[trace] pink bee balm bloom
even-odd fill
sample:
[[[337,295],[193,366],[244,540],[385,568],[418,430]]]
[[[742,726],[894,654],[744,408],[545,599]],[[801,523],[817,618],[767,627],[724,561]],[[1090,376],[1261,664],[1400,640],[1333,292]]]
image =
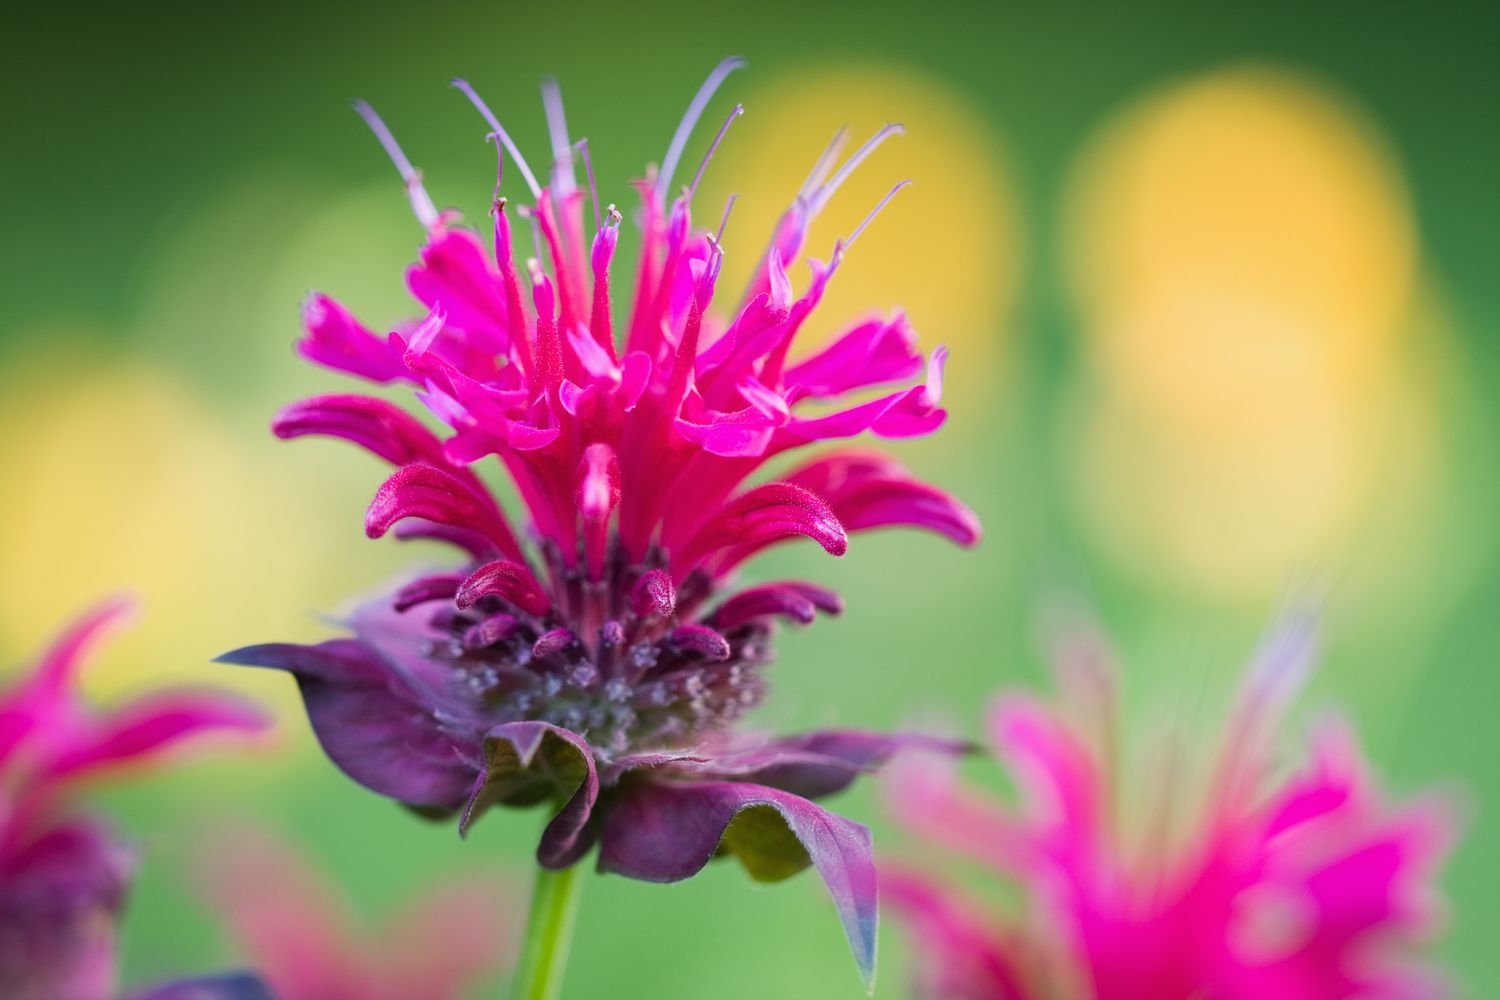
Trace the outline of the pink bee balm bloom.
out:
[[[754,877],[773,881],[813,864],[833,893],[858,961],[868,976],[874,957],[875,885],[867,830],[808,801],[841,789],[913,737],[833,730],[778,740],[734,735],[733,724],[763,700],[775,620],[804,624],[842,607],[835,593],[795,580],[735,589],[734,571],[770,545],[801,537],[842,556],[850,532],[903,524],[970,546],[980,537],[972,512],[878,452],[831,450],[762,483],[751,480],[768,460],[826,440],[927,435],[941,425],[941,348],[925,366],[903,316],[861,321],[820,349],[798,355],[793,343],[860,230],[836,245],[799,294],[790,277],[810,223],[852,170],[898,127],[887,127],[836,169],[837,143],[820,161],[778,228],[742,304],[724,315],[715,309],[724,233],[694,229],[689,211],[704,165],[674,198],[673,175],[693,127],[736,60],[724,62],[697,93],[658,170],[639,183],[641,236],[633,308],[618,327],[611,303],[611,267],[621,235],[621,213],[596,209],[589,240],[575,156],[555,83],[543,87],[555,161],[542,182],[468,83],[456,80],[521,174],[533,204],[520,210],[538,257],[518,263],[508,201],[495,197],[492,247],[433,208],[416,172],[372,110],[357,106],[398,166],[428,239],[406,282],[427,313],[381,338],[324,295],[307,303],[301,353],[315,362],[377,383],[404,382],[451,433],[442,440],[406,411],[367,395],[331,395],[291,405],[273,423],[278,436],[330,435],[351,440],[395,467],[366,513],[367,534],[440,539],[460,550],[462,566],[412,581],[351,615],[353,637],[311,646],[263,645],[227,654],[225,661],[284,669],[298,677],[312,724],[329,756],[353,778],[428,815],[461,814],[461,830],[492,805],[561,804],[538,846],[542,866],[564,869],[598,845],[600,869],[660,883],[690,877],[717,854],[736,854]],[[470,465],[496,455],[526,507],[520,532]]]
[[[216,694],[163,692],[100,715],[86,708],[76,687],[83,657],[103,634],[129,614],[129,603],[117,599],[100,605],[68,629],[42,657],[30,675],[0,695],[0,995],[21,1000],[88,1000],[116,996],[116,921],[133,873],[134,854],[101,823],[72,814],[70,794],[79,780],[124,764],[148,761],[192,735],[218,730],[258,731],[263,719],[240,701]]]
[[[917,869],[888,868],[885,890],[914,941],[918,994],[942,1000],[1068,998],[1115,1000],[1406,998],[1425,1000],[1446,994],[1440,977],[1418,954],[1435,921],[1434,869],[1452,840],[1449,814],[1435,799],[1393,806],[1377,788],[1348,729],[1332,723],[1316,729],[1306,756],[1286,775],[1273,766],[1275,732],[1311,661],[1314,645],[1311,619],[1295,614],[1269,638],[1249,672],[1217,753],[1200,811],[1171,798],[1185,760],[1129,790],[1143,792],[1144,841],[1123,837],[1120,816],[1130,805],[1119,776],[1113,669],[1092,636],[1074,635],[1058,664],[1071,715],[1024,696],[1001,697],[989,716],[991,739],[1023,798],[1017,810],[963,791],[944,762],[926,761],[898,771],[892,786],[893,813],[914,832],[1002,873],[1022,889],[1023,911],[1007,917]]]
[[[211,839],[216,848],[202,859],[200,881],[217,917],[225,921],[243,957],[279,1000],[452,1000],[469,995],[506,960],[515,929],[511,914],[523,910],[503,879],[471,875],[426,890],[377,927],[355,919],[347,903],[326,880],[279,841],[260,831],[237,829]]]

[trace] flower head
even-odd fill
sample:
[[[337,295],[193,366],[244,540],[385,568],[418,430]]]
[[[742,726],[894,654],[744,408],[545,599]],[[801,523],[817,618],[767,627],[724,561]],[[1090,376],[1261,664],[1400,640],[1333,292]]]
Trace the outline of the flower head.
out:
[[[572,144],[555,83],[543,85],[554,163],[541,181],[469,84],[454,81],[487,120],[503,163],[508,152],[534,203],[516,211],[496,191],[492,247],[433,207],[417,174],[373,110],[357,106],[399,168],[428,239],[406,282],[427,313],[380,338],[326,295],[309,300],[300,352],[317,363],[379,383],[404,382],[451,433],[442,440],[408,412],[368,395],[329,395],[290,406],[274,420],[278,436],[330,435],[351,440],[396,467],[366,512],[367,534],[440,539],[463,553],[460,568],[414,580],[351,615],[352,637],[311,646],[263,645],[228,654],[226,661],[286,669],[298,678],[313,726],[330,758],[362,784],[428,814],[460,814],[463,829],[490,805],[558,804],[537,852],[543,866],[567,867],[599,843],[601,869],[657,882],[688,878],[717,853],[736,854],[756,878],[778,879],[812,863],[831,887],[861,965],[873,963],[874,885],[867,830],[807,801],[845,786],[907,739],[845,730],[770,741],[733,734],[732,725],[762,700],[775,620],[804,624],[841,608],[833,592],[802,581],[733,589],[733,572],[766,547],[800,537],[842,556],[850,531],[909,524],[972,545],[980,534],[972,512],[877,452],[833,450],[768,481],[749,483],[767,460],[824,440],[925,435],[941,425],[941,348],[924,367],[902,315],[860,321],[824,348],[799,357],[793,343],[863,226],[837,245],[798,295],[787,270],[800,256],[810,223],[853,169],[900,127],[886,127],[840,165],[838,140],[821,159],[774,234],[761,269],[735,310],[715,310],[727,212],[714,232],[693,228],[689,210],[707,159],[677,196],[672,183],[692,129],[737,60],[725,61],[698,91],[659,168],[639,183],[641,233],[633,309],[618,329],[611,306],[611,266],[623,228],[619,210],[595,206],[591,241],[574,162],[589,164],[586,143]],[[470,465],[497,455],[526,509],[520,532]],[[518,262],[512,212],[527,223],[537,256]],[[715,148],[742,109],[735,107],[713,142]]]
[[[918,993],[930,998],[1163,998],[1324,1000],[1343,997],[1428,998],[1444,993],[1438,974],[1419,962],[1415,949],[1430,934],[1435,913],[1433,870],[1451,840],[1448,813],[1433,800],[1393,806],[1375,786],[1349,730],[1333,723],[1316,730],[1307,757],[1284,777],[1274,768],[1272,738],[1314,655],[1310,618],[1297,613],[1271,636],[1248,674],[1195,811],[1172,794],[1187,779],[1185,757],[1139,787],[1145,836],[1135,841],[1120,832],[1130,803],[1116,765],[1113,669],[1093,636],[1076,632],[1058,663],[1072,716],[1021,696],[1002,697],[989,716],[992,740],[1023,798],[1023,809],[1007,808],[964,792],[940,761],[899,772],[892,791],[896,815],[913,830],[1019,882],[1025,907],[1008,918],[913,868],[887,871],[886,891],[919,946]]]
[[[238,701],[212,694],[169,692],[153,695],[103,715],[87,710],[77,691],[78,673],[85,655],[106,630],[128,616],[129,603],[118,599],[100,605],[69,628],[43,656],[29,676],[0,695],[0,994],[20,998],[67,997],[88,1000],[115,995],[115,923],[134,870],[134,854],[100,822],[72,814],[68,795],[79,780],[120,765],[151,759],[189,736],[213,730],[254,730],[263,726],[260,716]]]

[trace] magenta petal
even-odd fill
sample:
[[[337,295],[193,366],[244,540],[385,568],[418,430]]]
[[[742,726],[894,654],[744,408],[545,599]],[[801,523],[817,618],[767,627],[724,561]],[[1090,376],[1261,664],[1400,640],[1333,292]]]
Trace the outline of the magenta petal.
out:
[[[919,874],[882,865],[883,895],[888,905],[909,928],[922,958],[915,972],[924,996],[943,997],[984,997],[996,1000],[1026,1000],[1033,997],[1013,957],[1003,948],[1004,939],[994,923]]]
[[[976,545],[983,534],[978,518],[970,509],[945,492],[916,479],[900,465],[884,455],[859,451],[836,451],[791,472],[786,479],[824,497],[849,532],[899,525],[921,528],[940,534],[963,546]]]
[[[485,597],[497,597],[534,616],[545,615],[550,606],[550,600],[525,564],[510,560],[498,560],[477,568],[458,588],[455,599],[458,607],[466,610]]]
[[[0,701],[0,761],[4,761],[14,749],[36,729],[47,728],[50,720],[71,710],[78,673],[89,652],[109,630],[125,622],[134,613],[134,603],[124,596],[100,602],[77,621],[70,624],[45,652],[33,675]]]
[[[802,625],[812,622],[818,610],[835,615],[842,611],[842,603],[838,596],[830,591],[800,582],[780,582],[747,589],[726,600],[710,617],[710,624],[723,632],[748,622],[769,617],[785,617]]]
[[[677,596],[675,586],[669,573],[659,569],[652,569],[643,574],[633,588],[631,601],[634,612],[643,618],[648,617],[668,618],[675,612]]]
[[[53,779],[75,775],[104,766],[150,757],[165,751],[180,741],[203,732],[215,730],[261,731],[269,724],[265,716],[243,700],[222,694],[206,693],[171,692],[148,697],[111,713],[107,718],[91,724],[85,732],[53,757],[45,771]]]
[[[718,553],[714,568],[716,573],[721,574],[773,543],[798,536],[811,538],[831,554],[841,557],[847,549],[847,537],[843,527],[829,505],[809,490],[791,483],[773,482],[753,488],[733,498],[677,553],[673,553],[673,570],[679,577],[706,559]]]
[[[647,881],[674,882],[696,875],[719,851],[736,855],[757,881],[779,881],[812,864],[823,878],[838,911],[855,958],[867,985],[873,983],[877,920],[877,878],[868,828],[828,812],[802,797],[772,788],[738,782],[642,781],[624,782],[603,821],[599,870]]]
[[[340,639],[313,646],[274,644],[246,647],[217,657],[217,662],[285,670],[296,676],[314,732],[328,757],[350,777],[374,791],[418,808],[456,811],[469,797],[480,752],[478,733],[470,730],[467,718],[428,687],[394,666],[358,640]]]
[[[431,309],[441,308],[453,326],[463,331],[474,346],[491,355],[504,355],[509,345],[507,315],[498,274],[492,269],[484,248],[474,234],[458,227],[437,232],[421,252],[422,262],[408,270],[407,281],[413,296]]]
[[[485,769],[473,789],[459,826],[462,833],[492,803],[525,804],[568,796],[567,801],[546,826],[537,850],[538,862],[546,868],[560,869],[575,863],[594,843],[591,821],[600,789],[591,748],[581,736],[563,728],[541,721],[523,721],[493,726],[484,737]]]
[[[366,514],[366,534],[373,538],[381,537],[397,523],[408,518],[417,518],[481,534],[503,553],[517,559],[521,558],[520,549],[503,515],[488,497],[481,497],[474,486],[450,470],[422,463],[415,463],[401,467],[380,487]]]
[[[307,335],[297,343],[297,351],[307,359],[328,368],[339,370],[379,383],[387,383],[408,377],[400,353],[392,350],[386,339],[379,337],[359,323],[347,309],[326,295],[314,294],[303,306],[303,324]]]
[[[436,436],[407,412],[381,399],[353,394],[317,396],[285,407],[272,420],[272,431],[281,439],[290,439],[310,435],[334,436],[348,440],[394,465],[400,466],[420,461],[439,465],[445,463],[443,446]]]
[[[903,315],[898,314],[888,321],[869,320],[851,329],[822,351],[787,370],[785,378],[788,385],[795,386],[806,397],[830,397],[868,386],[907,379],[922,370],[922,356],[916,349],[916,337]]]

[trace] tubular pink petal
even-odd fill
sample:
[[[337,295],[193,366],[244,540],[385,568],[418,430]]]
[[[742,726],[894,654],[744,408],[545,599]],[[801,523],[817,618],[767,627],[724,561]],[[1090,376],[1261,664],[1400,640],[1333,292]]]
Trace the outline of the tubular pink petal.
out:
[[[727,631],[747,622],[770,617],[783,617],[801,624],[810,624],[816,616],[816,605],[793,588],[772,584],[743,591],[724,602],[710,617],[710,621],[719,629]]]
[[[775,542],[799,536],[811,538],[831,554],[841,557],[847,549],[847,535],[832,509],[817,495],[792,483],[778,482],[756,487],[731,500],[689,541],[680,554],[673,553],[673,574],[679,577],[715,553],[723,553],[722,564],[714,567],[719,575],[754,553]]]
[[[459,585],[465,580],[463,575],[444,575],[425,577],[405,585],[398,590],[392,603],[393,609],[399,613],[421,604],[439,601],[449,601],[456,595]]]
[[[468,529],[410,518],[395,525],[391,532],[398,540],[423,540],[440,542],[454,546],[464,551],[476,562],[490,561],[500,554],[494,543],[481,533]]]
[[[731,652],[730,644],[718,630],[708,626],[695,624],[681,625],[669,634],[669,642],[683,650],[711,661],[723,661],[729,659]]]
[[[287,440],[310,435],[332,436],[350,441],[389,463],[399,466],[419,462],[446,464],[442,444],[427,428],[405,411],[388,402],[373,397],[340,394],[316,397],[286,406],[272,419],[272,430],[277,437]]]
[[[513,616],[504,613],[489,616],[465,631],[463,639],[465,647],[471,649],[480,649],[494,644],[510,637],[522,629],[524,623]]]
[[[535,617],[545,616],[552,603],[527,566],[518,561],[501,559],[477,568],[458,588],[454,603],[461,609],[468,609],[485,597],[497,597]]]
[[[53,781],[76,776],[110,766],[157,757],[185,739],[210,731],[259,732],[267,728],[269,721],[264,714],[245,701],[224,694],[169,692],[150,696],[112,712],[89,728],[86,734],[71,742],[48,762],[44,773]]]
[[[618,241],[620,224],[622,217],[615,205],[611,204],[608,209],[605,224],[598,229],[591,252],[591,265],[594,283],[590,320],[590,330],[596,342],[607,352],[611,362],[618,363],[618,355],[615,347],[610,309],[609,272]]]
[[[364,120],[396,167],[406,187],[413,212],[424,227],[430,229],[439,224],[440,216],[422,184],[420,172],[414,168],[383,121],[368,103],[357,99],[353,104],[354,109]]]
[[[575,499],[584,523],[584,540],[589,578],[597,580],[601,577],[608,544],[608,532],[611,515],[619,503],[621,491],[619,463],[614,451],[608,444],[596,443],[586,448],[576,473]]]
[[[632,607],[636,615],[643,618],[669,619],[675,612],[676,602],[676,590],[671,575],[660,569],[652,569],[643,574],[634,586],[632,593]]]
[[[532,656],[537,659],[542,659],[565,651],[577,643],[577,636],[568,628],[556,628],[546,632],[537,639],[532,648]]]
[[[101,601],[65,629],[44,652],[27,689],[31,693],[49,699],[60,697],[77,682],[82,665],[109,633],[130,623],[138,613],[136,601],[129,596],[121,594]]]
[[[398,521],[414,517],[444,525],[476,531],[495,545],[501,552],[514,558],[522,558],[520,549],[503,516],[488,498],[480,499],[473,486],[455,473],[433,465],[417,463],[402,467],[380,487],[366,514],[366,534],[372,538],[383,537]]]
[[[314,294],[303,304],[302,319],[305,335],[296,345],[297,352],[308,360],[328,368],[341,371],[382,384],[410,378],[399,354],[392,351],[386,339],[377,336],[358,322],[348,310],[326,295]]]

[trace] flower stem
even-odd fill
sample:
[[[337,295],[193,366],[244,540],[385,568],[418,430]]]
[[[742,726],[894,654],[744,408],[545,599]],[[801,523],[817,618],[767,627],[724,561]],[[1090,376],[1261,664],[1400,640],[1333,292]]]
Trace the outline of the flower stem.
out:
[[[522,954],[514,981],[513,1000],[555,1000],[559,995],[568,957],[582,882],[582,864],[576,863],[560,871],[539,867],[534,885]]]

